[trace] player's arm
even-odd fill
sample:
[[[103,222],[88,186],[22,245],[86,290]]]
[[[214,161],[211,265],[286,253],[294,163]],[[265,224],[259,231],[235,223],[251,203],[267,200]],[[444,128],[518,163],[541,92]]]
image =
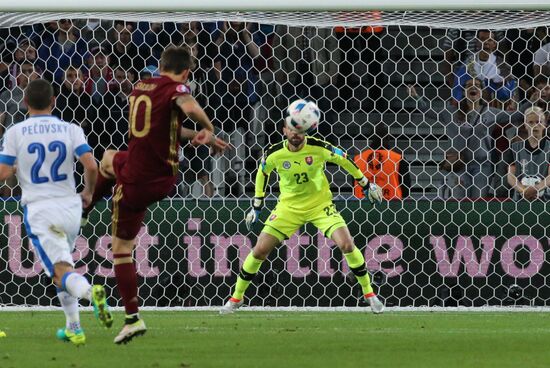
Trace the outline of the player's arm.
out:
[[[364,178],[363,174],[356,164],[351,160],[348,157],[344,150],[338,147],[327,144],[326,150],[328,150],[327,154],[327,161],[336,164],[346,170],[357,182]]]
[[[507,180],[508,184],[515,190],[521,194],[525,191],[525,186],[521,184],[521,183],[516,176],[516,167],[515,163],[508,165]]]
[[[252,229],[252,225],[257,221],[262,208],[264,204],[264,201],[267,185],[269,181],[269,176],[271,172],[275,166],[273,156],[266,153],[262,158],[260,164],[256,173],[255,188],[255,196],[252,202],[252,208],[246,216],[246,225],[249,231]]]
[[[371,203],[377,202],[380,203],[383,197],[381,189],[374,183],[370,183],[369,181],[354,162],[346,154],[343,149],[326,143],[325,148],[325,153],[326,161],[336,164],[345,170],[354,178],[364,191],[365,197],[369,199]]]
[[[84,167],[84,189],[79,193],[82,199],[83,207],[88,207],[92,201],[92,197],[94,192],[98,174],[98,166],[92,152],[92,148],[88,144],[83,129],[75,124],[71,124],[70,127],[73,141],[75,146],[74,155]]]
[[[83,202],[83,207],[88,207],[91,202],[97,180],[98,172],[98,166],[96,161],[91,152],[86,152],[79,157],[79,161],[80,161],[84,168],[84,184],[85,186],[83,190],[80,194]]]
[[[203,129],[199,131],[181,127],[179,133],[180,141],[189,141],[195,146],[203,144],[206,144],[212,147],[214,153],[221,153],[227,148],[228,143],[219,138],[214,135],[214,127],[207,115],[195,99],[189,94],[181,95],[176,98],[176,103],[181,110],[191,119],[200,125]]]
[[[197,123],[203,128],[213,133],[214,131],[214,127],[210,120],[205,112],[196,100],[189,94],[184,94],[186,95],[181,95],[176,98],[176,103],[181,110],[192,120]]]
[[[198,131],[186,128],[180,126],[180,143],[184,144],[188,142],[195,146],[202,145],[209,145],[213,149],[214,153],[221,153],[228,147],[228,143],[213,134],[208,129],[202,129],[199,133]]]
[[[15,174],[15,165],[10,165],[5,163],[0,163],[0,181],[3,181]],[[0,157],[0,162],[1,162],[1,158]]]
[[[511,146],[504,154],[503,160],[508,164],[508,171],[506,176],[507,182],[510,186],[512,188],[516,191],[523,197],[527,187],[521,183],[521,181],[517,178],[516,174],[516,170],[515,153]]]
[[[538,191],[545,190],[545,189],[550,187],[550,164],[549,166],[547,174],[547,175],[544,180],[543,180],[534,186],[538,193]]]
[[[5,129],[5,125],[6,117],[7,113],[5,112],[1,112],[0,115],[0,136],[3,136]]]
[[[16,152],[15,137],[13,129],[8,129],[4,135],[3,140],[2,147],[0,153],[0,180],[5,180],[15,174]]]

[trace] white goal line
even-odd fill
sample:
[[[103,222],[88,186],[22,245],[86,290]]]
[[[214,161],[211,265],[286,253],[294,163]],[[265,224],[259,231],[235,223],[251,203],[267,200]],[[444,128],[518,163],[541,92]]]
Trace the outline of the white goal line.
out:
[[[493,306],[471,307],[434,307],[423,306],[419,307],[386,307],[385,313],[402,312],[473,312],[477,313],[498,312],[537,312],[550,313],[550,306]],[[244,306],[239,312],[321,312],[370,312],[369,307],[269,307],[248,307]],[[207,307],[141,307],[139,311],[175,312],[174,311],[190,312],[192,311],[211,312],[218,312],[221,306],[211,306]],[[30,306],[0,306],[0,312],[38,312],[63,311],[60,307]],[[81,307],[80,311],[93,311],[92,307]],[[123,311],[123,307],[112,307],[111,311]]]

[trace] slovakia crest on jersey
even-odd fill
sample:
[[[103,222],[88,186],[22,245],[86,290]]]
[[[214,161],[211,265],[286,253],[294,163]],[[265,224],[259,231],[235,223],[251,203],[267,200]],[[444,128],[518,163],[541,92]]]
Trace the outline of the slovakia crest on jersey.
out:
[[[190,94],[191,92],[190,87],[186,85],[182,84],[180,84],[176,87],[176,91],[180,93],[186,93]]]
[[[305,161],[308,165],[312,165],[313,161],[313,157],[311,156],[307,156],[306,158],[305,156]]]

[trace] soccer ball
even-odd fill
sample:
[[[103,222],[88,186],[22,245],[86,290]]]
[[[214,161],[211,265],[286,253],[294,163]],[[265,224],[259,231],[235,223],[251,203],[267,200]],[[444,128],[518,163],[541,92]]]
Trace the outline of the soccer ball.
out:
[[[286,127],[299,133],[306,133],[316,128],[319,123],[321,113],[317,105],[313,102],[300,99],[291,103],[287,110],[285,121]]]

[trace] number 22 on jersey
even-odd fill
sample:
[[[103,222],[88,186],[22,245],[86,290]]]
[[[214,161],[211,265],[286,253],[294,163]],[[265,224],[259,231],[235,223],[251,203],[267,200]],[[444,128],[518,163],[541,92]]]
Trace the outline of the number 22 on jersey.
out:
[[[41,143],[36,142],[32,143],[28,146],[28,152],[31,154],[37,154],[37,158],[31,168],[31,179],[32,183],[37,184],[45,183],[50,181],[50,179],[55,182],[62,181],[67,179],[67,174],[60,174],[59,169],[63,162],[65,161],[67,153],[66,145],[60,141],[52,141],[48,146],[48,153],[46,151],[46,147]],[[40,176],[40,170],[46,159],[46,154],[57,152],[57,156],[53,162],[50,169],[50,177],[46,176]]]

